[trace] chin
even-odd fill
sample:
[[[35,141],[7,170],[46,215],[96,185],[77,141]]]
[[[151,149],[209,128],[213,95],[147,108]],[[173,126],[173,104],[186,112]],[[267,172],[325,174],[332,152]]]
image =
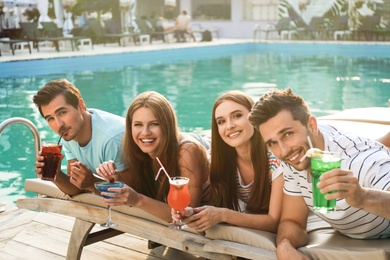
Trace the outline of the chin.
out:
[[[294,165],[291,165],[297,170],[302,171],[306,170],[311,166],[310,161],[310,159],[305,159],[304,161]]]

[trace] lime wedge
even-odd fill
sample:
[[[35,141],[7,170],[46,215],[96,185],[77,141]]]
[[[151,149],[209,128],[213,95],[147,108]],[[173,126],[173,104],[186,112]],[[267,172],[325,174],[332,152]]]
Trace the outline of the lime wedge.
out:
[[[311,149],[307,150],[306,154],[304,155],[311,158],[312,157],[321,157],[322,155],[322,151],[320,149],[316,148],[309,148]]]

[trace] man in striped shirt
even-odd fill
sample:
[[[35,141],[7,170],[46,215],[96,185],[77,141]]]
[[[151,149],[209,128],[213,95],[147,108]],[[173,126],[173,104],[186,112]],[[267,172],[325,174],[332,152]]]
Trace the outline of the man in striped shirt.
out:
[[[290,89],[284,90],[273,90],[263,95],[254,106],[249,116],[250,122],[260,131],[269,150],[281,160],[285,179],[282,214],[277,236],[277,252],[278,259],[298,259],[304,257],[296,248],[306,245],[308,237],[306,227],[309,211],[313,209],[310,158],[302,159],[310,147],[308,136],[314,147],[326,151],[340,152],[342,156],[341,168],[332,170],[324,174],[317,186],[321,189],[321,193],[335,192],[326,196],[327,199],[337,199],[336,212],[325,214],[315,213],[340,232],[352,238],[361,239],[377,239],[390,237],[390,157],[389,150],[380,143],[373,140],[344,133],[331,126],[325,125],[318,125],[316,118],[312,115],[306,103],[301,97],[294,94]]]

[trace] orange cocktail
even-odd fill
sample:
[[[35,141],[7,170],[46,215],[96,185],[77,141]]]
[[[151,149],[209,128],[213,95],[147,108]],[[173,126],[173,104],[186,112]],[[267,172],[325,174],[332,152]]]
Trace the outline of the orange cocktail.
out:
[[[170,187],[167,200],[171,208],[172,208],[177,212],[183,212],[186,207],[189,206],[190,202],[190,195],[188,187],[189,179],[190,178],[182,177],[173,177],[169,179],[170,183]],[[179,229],[183,228],[181,223],[176,223],[176,225],[170,227],[174,228]]]

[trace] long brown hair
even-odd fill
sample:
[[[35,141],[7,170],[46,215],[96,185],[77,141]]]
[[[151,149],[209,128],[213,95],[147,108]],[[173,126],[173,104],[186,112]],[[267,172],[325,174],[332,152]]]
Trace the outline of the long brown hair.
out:
[[[214,104],[212,112],[211,143],[211,163],[210,170],[211,192],[211,204],[218,207],[223,207],[235,210],[239,210],[236,179],[237,169],[237,154],[236,149],[226,144],[221,137],[218,131],[218,126],[215,117],[215,109],[224,101],[229,100],[244,106],[250,111],[254,103],[253,99],[248,95],[241,91],[234,90],[225,93],[218,97]],[[251,146],[251,158],[254,170],[254,179],[249,201],[247,204],[247,210],[254,213],[267,213],[269,208],[270,195],[271,191],[271,185],[269,179],[269,163],[266,145],[259,132],[255,130],[253,135],[250,140]]]
[[[169,190],[169,181],[163,173],[161,173],[158,181],[154,181],[155,175],[160,167],[155,159],[154,161],[148,154],[143,152],[134,141],[132,135],[132,125],[133,115],[136,110],[143,107],[151,109],[160,125],[162,133],[162,137],[158,146],[157,155],[167,171],[172,176],[180,176],[180,169],[178,166],[178,161],[180,146],[180,139],[176,115],[169,101],[162,95],[154,91],[148,91],[140,94],[134,99],[129,108],[126,117],[126,134],[124,135],[123,150],[124,161],[129,167],[130,173],[134,182],[134,189],[139,192],[147,196],[158,200],[163,201]]]

